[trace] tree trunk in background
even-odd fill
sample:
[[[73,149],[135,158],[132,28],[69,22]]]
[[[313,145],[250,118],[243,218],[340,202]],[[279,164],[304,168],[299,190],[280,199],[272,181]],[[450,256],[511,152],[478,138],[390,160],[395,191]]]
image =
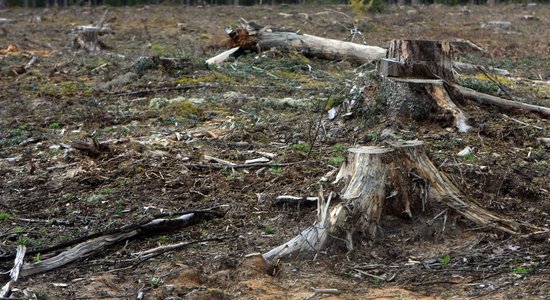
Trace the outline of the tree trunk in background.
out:
[[[6,7],[6,0],[0,0],[0,9],[5,9]]]

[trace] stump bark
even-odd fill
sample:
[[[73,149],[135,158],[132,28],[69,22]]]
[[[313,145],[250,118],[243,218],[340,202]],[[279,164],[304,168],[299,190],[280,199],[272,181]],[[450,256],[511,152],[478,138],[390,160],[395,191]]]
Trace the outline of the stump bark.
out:
[[[453,63],[451,59],[451,42],[441,41],[409,40],[392,40],[390,44],[386,58],[381,60],[379,66],[379,71],[381,78],[379,97],[382,103],[388,106],[389,115],[400,122],[405,123],[412,119],[416,121],[427,120],[441,122],[445,125],[452,124],[461,132],[468,132],[471,128],[467,123],[467,116],[457,105],[448,94],[446,87],[447,83],[451,84],[455,82],[453,71]]]
[[[308,228],[288,242],[271,250],[263,255],[266,260],[272,260],[278,257],[309,251],[317,252],[327,247],[332,241],[344,241],[348,249],[353,249],[353,242],[359,237],[375,238],[379,232],[381,218],[385,215],[391,215],[407,219],[417,218],[436,207],[453,211],[480,227],[492,228],[510,234],[518,234],[522,229],[521,224],[498,214],[483,209],[479,203],[465,195],[444,173],[439,172],[426,154],[421,141],[401,141],[392,143],[390,147],[368,146],[349,149],[346,160],[340,169],[334,184],[345,184],[339,195],[342,201],[329,211],[330,197],[328,202],[320,201],[318,209],[318,219],[314,225]]]

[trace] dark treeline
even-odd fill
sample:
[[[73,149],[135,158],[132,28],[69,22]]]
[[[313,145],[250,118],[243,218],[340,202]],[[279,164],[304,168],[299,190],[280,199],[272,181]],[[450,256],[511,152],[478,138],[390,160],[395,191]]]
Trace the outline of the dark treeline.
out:
[[[103,5],[116,6],[151,5],[165,4],[172,5],[265,5],[288,4],[348,4],[350,0],[0,0],[0,9],[11,7],[57,7],[82,6],[86,5],[91,6]],[[484,4],[488,1],[493,3],[497,2],[525,3],[533,2],[548,3],[550,0],[541,0],[537,1],[523,0],[511,0],[509,1],[499,0],[409,0],[374,0],[383,2],[387,4],[410,4],[411,1],[415,3],[430,4],[437,3],[453,5],[476,4]],[[363,0],[367,2],[370,0]]]

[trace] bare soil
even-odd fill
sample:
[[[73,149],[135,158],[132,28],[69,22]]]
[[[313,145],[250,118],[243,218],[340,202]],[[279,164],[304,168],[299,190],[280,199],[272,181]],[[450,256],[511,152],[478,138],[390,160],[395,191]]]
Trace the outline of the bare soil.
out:
[[[72,28],[99,20],[107,7],[90,8],[0,11],[0,16],[17,22],[0,26],[0,272],[9,271],[14,260],[2,258],[13,254],[18,243],[36,251],[92,233],[122,227],[161,213],[223,206],[226,216],[182,229],[151,234],[112,247],[51,272],[20,279],[15,285],[14,297],[28,299],[134,299],[141,294],[146,299],[360,299],[520,298],[543,299],[550,295],[549,234],[515,237],[472,225],[450,211],[431,205],[423,220],[435,217],[433,224],[386,218],[381,225],[381,235],[375,240],[362,239],[350,253],[338,243],[326,252],[283,259],[270,268],[249,253],[264,253],[295,236],[315,220],[316,206],[276,205],[278,195],[317,196],[320,178],[341,164],[345,149],[354,145],[377,145],[383,128],[392,127],[402,138],[424,140],[433,162],[483,207],[548,231],[550,222],[550,171],[548,146],[537,139],[550,136],[549,121],[531,113],[507,112],[469,102],[462,103],[475,130],[464,135],[443,124],[428,122],[399,122],[385,117],[384,108],[376,104],[376,78],[373,65],[356,66],[343,61],[324,61],[279,51],[244,55],[219,68],[206,68],[204,60],[226,49],[224,25],[237,25],[239,17],[274,27],[343,40],[349,37],[354,15],[346,6],[184,7],[153,7],[109,8],[105,20],[115,33],[100,38],[110,49],[92,55],[72,47]],[[474,6],[465,15],[459,7],[433,6],[389,8],[383,13],[357,17],[360,35],[354,41],[385,47],[391,39],[467,39],[487,49],[487,54],[461,57],[467,62],[508,69],[512,76],[495,78],[508,92],[533,104],[550,106],[550,6],[540,5],[529,11],[526,5]],[[192,168],[208,155],[240,164],[266,154],[274,154],[271,163],[289,166],[234,169]],[[222,240],[195,244],[142,262],[135,260],[131,253],[177,242],[199,240],[216,237]],[[341,116],[330,122],[325,116],[325,110],[353,98],[361,102],[351,119]],[[505,97],[498,85],[483,76],[461,77],[466,85]],[[97,152],[76,150],[71,144],[94,137],[101,145]],[[178,65],[163,66],[155,63],[153,56],[180,58]],[[490,21],[511,21],[510,29],[481,28]],[[28,256],[27,263],[44,260],[57,252]],[[24,72],[15,72],[35,55],[39,60]],[[338,289],[340,294],[314,294],[313,289]],[[473,147],[473,154],[461,158],[456,154],[467,146]],[[322,183],[325,193],[339,190],[328,182]],[[313,133],[321,117],[322,131]]]

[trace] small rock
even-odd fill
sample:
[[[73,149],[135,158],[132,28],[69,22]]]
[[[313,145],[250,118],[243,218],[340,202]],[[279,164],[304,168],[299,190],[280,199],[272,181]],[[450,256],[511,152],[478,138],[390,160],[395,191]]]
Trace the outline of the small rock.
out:
[[[463,157],[461,156],[465,156],[472,153],[473,148],[472,148],[469,146],[468,146],[463,149],[463,150],[458,153],[457,154],[457,155]]]
[[[328,119],[332,121],[333,120],[337,117],[338,111],[339,110],[335,107],[331,108],[328,112]]]
[[[406,12],[408,16],[418,15],[418,11],[414,9],[410,9],[412,10],[409,10]]]

